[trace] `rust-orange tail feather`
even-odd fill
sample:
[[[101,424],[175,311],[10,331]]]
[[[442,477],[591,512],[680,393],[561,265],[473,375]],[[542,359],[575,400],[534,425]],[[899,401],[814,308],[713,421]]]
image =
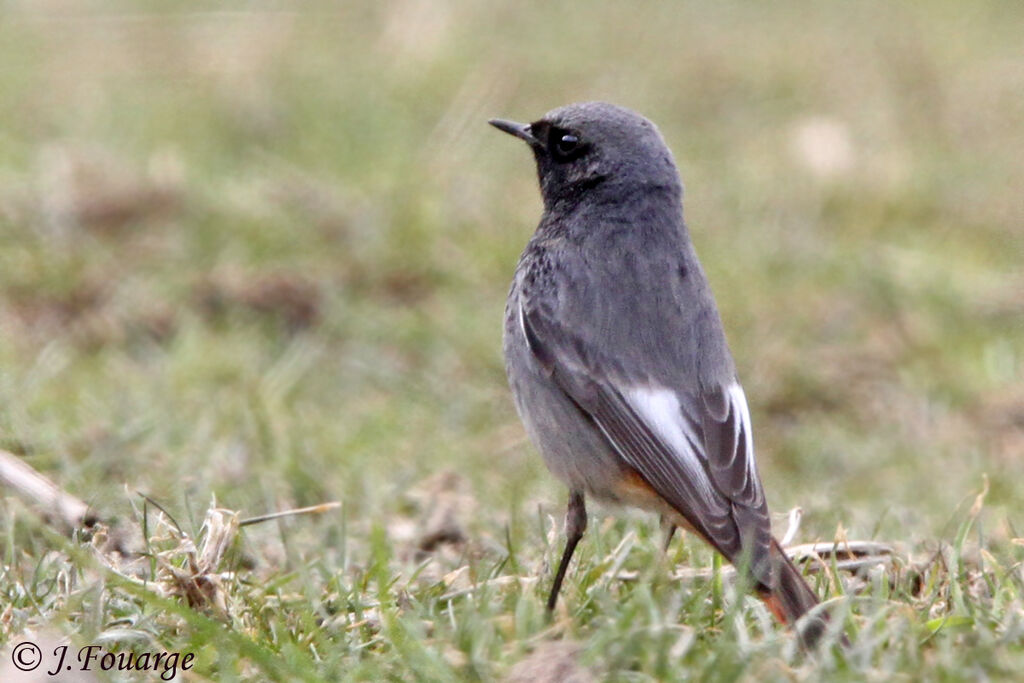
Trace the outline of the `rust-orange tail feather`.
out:
[[[819,603],[819,599],[777,541],[773,539],[771,547],[773,562],[777,568],[776,585],[773,590],[762,589],[759,593],[769,609],[781,622],[792,625],[800,618]],[[801,625],[799,636],[803,644],[810,649],[814,648],[824,633],[828,622],[827,614],[822,612],[808,623]]]

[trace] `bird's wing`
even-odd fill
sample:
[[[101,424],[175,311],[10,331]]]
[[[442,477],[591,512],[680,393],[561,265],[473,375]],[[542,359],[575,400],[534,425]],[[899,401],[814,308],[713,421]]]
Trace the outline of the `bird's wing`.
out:
[[[596,422],[618,454],[711,544],[733,562],[747,561],[757,581],[772,586],[772,571],[769,564],[770,526],[764,494],[755,463],[749,413],[744,392],[737,382],[705,388],[676,386],[672,378],[624,366],[623,361],[601,352],[594,340],[588,340],[561,322],[552,298],[522,296],[519,303],[519,322],[534,357],[560,388]]]

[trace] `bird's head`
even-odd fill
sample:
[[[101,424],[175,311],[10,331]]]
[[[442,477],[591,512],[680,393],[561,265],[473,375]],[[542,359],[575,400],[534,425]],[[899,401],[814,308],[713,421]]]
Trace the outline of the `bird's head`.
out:
[[[549,112],[535,122],[527,124],[499,119],[490,120],[491,125],[528,143],[535,155],[541,189],[546,207],[577,202],[585,196],[619,196],[647,188],[667,191],[681,198],[682,186],[672,155],[654,124],[642,116],[630,110],[603,102],[588,102],[568,105]]]

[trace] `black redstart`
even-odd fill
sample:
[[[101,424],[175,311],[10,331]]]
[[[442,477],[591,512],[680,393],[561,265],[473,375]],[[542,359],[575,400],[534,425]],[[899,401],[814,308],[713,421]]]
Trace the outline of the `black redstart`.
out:
[[[745,568],[762,599],[780,620],[791,624],[818,603],[818,598],[772,536],[766,500],[755,461],[750,416],[711,291],[684,224],[681,181],[672,156],[657,128],[644,117],[618,106],[593,101],[556,109],[530,125],[495,119],[490,124],[525,141],[534,153],[545,208],[540,223],[520,258],[505,308],[504,353],[509,381],[520,416],[550,470],[570,488],[566,522],[567,542],[547,604],[553,610],[569,561],[587,525],[584,496],[646,508],[699,535],[732,563]],[[811,645],[822,634],[825,618],[815,618],[802,629],[802,641]]]

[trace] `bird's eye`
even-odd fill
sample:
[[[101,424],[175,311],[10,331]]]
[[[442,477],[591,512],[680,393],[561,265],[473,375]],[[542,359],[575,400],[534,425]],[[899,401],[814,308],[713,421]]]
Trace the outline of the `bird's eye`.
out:
[[[562,130],[553,130],[549,139],[551,153],[555,160],[564,162],[574,160],[583,150],[583,145],[580,139],[576,134]]]
[[[579,140],[577,136],[570,134],[561,135],[556,143],[556,149],[559,154],[567,156],[573,152],[577,147],[579,143]]]

